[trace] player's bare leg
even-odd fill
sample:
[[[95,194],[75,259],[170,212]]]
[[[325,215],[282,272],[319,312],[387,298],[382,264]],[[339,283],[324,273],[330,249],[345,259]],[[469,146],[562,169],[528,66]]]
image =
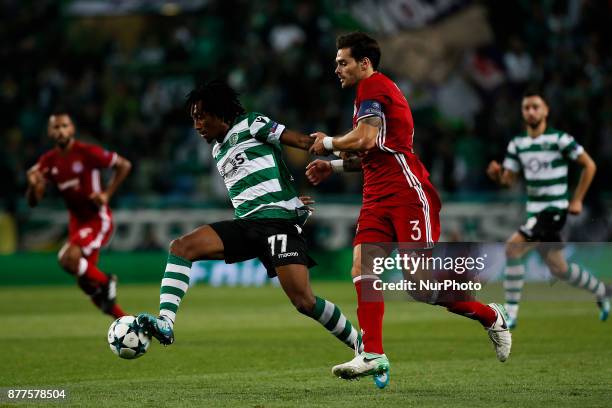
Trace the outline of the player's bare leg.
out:
[[[506,265],[504,273],[504,280],[503,284],[505,293],[505,308],[508,314],[508,325],[510,329],[516,327],[520,302],[524,283],[525,268],[524,263],[524,256],[533,249],[537,247],[538,243],[532,242],[527,242],[525,238],[522,234],[516,232],[507,240],[505,248],[506,260]]]
[[[180,302],[188,290],[192,263],[197,260],[220,260],[224,258],[224,246],[220,237],[209,225],[205,225],[171,242],[165,272],[161,283],[159,317],[146,313],[142,313],[137,316],[137,320],[147,333],[156,338],[164,345],[168,345],[174,343],[174,335],[173,328]]]
[[[310,315],[315,306],[316,301],[309,282],[309,272],[305,265],[293,264],[281,266],[275,268],[282,288],[299,313]]]
[[[594,294],[600,311],[599,317],[601,321],[606,321],[610,311],[610,297],[612,293],[612,288],[606,285],[591,273],[579,265],[575,263],[568,264],[566,260],[562,249],[554,248],[547,250],[544,256],[544,260],[553,276],[575,287],[587,290]]]
[[[126,315],[116,302],[116,278],[113,274],[109,276],[99,270],[94,262],[87,259],[79,246],[67,242],[61,249],[58,254],[58,262],[63,269],[77,278],[77,283],[84,293],[88,295],[96,306],[105,313],[117,318]]]
[[[314,295],[310,285],[308,268],[305,265],[297,264],[282,265],[275,268],[281,286],[288,297],[297,310],[299,312],[317,321],[339,340],[352,349],[354,349],[359,353],[362,349],[362,345],[361,336],[352,324],[335,304],[327,300]]]

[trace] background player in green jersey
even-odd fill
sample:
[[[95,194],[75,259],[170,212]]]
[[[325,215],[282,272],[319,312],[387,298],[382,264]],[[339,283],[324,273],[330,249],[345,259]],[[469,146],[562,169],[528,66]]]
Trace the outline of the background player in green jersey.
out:
[[[287,129],[282,125],[259,113],[246,112],[241,105],[234,90],[222,82],[214,81],[200,86],[189,94],[187,104],[195,128],[206,141],[213,144],[213,155],[218,169],[224,180],[235,211],[235,219],[202,226],[171,242],[167,263],[161,286],[159,318],[149,314],[138,315],[138,323],[163,344],[172,344],[174,340],[173,327],[180,302],[188,289],[190,270],[193,260],[224,260],[229,264],[259,257],[266,268],[270,277],[277,276],[284,291],[298,311],[316,320],[346,345],[361,352],[361,336],[336,305],[313,294],[309,281],[309,267],[316,264],[308,255],[306,242],[301,235],[302,226],[309,214],[309,208],[299,199],[290,174],[281,157],[281,143],[306,150],[313,144],[313,138]]]
[[[503,165],[493,160],[488,166],[487,173],[490,178],[501,186],[508,187],[514,184],[518,176],[522,171],[527,187],[527,221],[508,240],[506,244],[507,262],[504,283],[506,302],[506,309],[510,317],[509,328],[515,328],[524,280],[525,268],[522,258],[530,251],[537,248],[552,274],[557,278],[565,281],[572,285],[592,292],[596,297],[600,312],[600,320],[606,321],[610,308],[610,288],[578,264],[567,262],[563,253],[560,232],[565,223],[567,214],[581,214],[583,207],[583,201],[596,171],[596,165],[586,151],[569,134],[549,127],[547,123],[549,108],[541,93],[535,89],[529,89],[522,98],[522,115],[527,129],[524,133],[513,138],[509,143]],[[581,166],[582,170],[579,181],[571,198],[568,193],[568,164],[572,161]]]

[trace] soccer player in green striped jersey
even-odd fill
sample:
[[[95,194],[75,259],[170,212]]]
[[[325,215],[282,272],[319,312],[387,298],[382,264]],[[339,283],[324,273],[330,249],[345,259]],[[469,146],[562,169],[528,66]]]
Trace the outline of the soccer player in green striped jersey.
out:
[[[531,88],[525,94],[522,100],[522,114],[526,127],[526,131],[512,139],[509,143],[503,164],[493,161],[488,165],[487,174],[492,180],[505,187],[512,186],[522,171],[527,187],[527,221],[509,239],[506,244],[507,265],[505,270],[504,285],[507,311],[510,318],[509,327],[515,328],[524,280],[525,269],[523,261],[524,257],[529,251],[536,249],[540,252],[551,273],[557,278],[563,280],[572,285],[590,291],[595,295],[600,311],[600,320],[605,321],[609,314],[611,289],[588,271],[576,263],[568,263],[563,254],[560,232],[565,223],[567,214],[581,214],[583,207],[583,201],[596,171],[596,165],[582,146],[577,143],[571,135],[548,126],[547,121],[549,110],[541,92]],[[568,188],[568,164],[573,161],[582,167],[581,176],[573,194],[570,199]]]
[[[292,178],[281,156],[281,144],[308,150],[315,139],[291,130],[260,113],[246,112],[241,105],[235,91],[222,82],[214,81],[201,85],[190,93],[187,103],[194,127],[207,142],[213,144],[212,152],[217,168],[224,180],[235,211],[235,219],[205,225],[171,242],[164,275],[161,283],[159,317],[144,313],[137,317],[138,323],[150,334],[166,345],[174,342],[173,328],[179,306],[189,286],[191,265],[195,260],[224,260],[229,264],[259,257],[270,277],[277,276],[284,291],[299,312],[316,320],[341,341],[358,352],[362,351],[361,335],[335,304],[313,294],[309,281],[309,267],[317,265],[308,255],[306,242],[301,234],[303,224],[311,211],[298,197]]]

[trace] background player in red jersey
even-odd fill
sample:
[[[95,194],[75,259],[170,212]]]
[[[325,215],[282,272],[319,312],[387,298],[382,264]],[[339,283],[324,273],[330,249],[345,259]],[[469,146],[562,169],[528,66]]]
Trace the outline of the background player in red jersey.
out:
[[[405,98],[395,83],[377,70],[380,59],[380,50],[376,41],[363,33],[351,33],[337,38],[336,72],[343,88],[356,87],[353,121],[353,130],[343,136],[332,138],[320,132],[315,133],[316,140],[310,151],[320,155],[334,151],[358,152],[358,156],[342,160],[327,161],[317,160],[308,165],[306,175],[315,186],[334,171],[364,170],[363,202],[353,243],[354,249],[352,275],[358,297],[358,317],[363,336],[365,351],[347,363],[336,366],[332,370],[335,375],[348,379],[374,374],[376,384],[382,388],[388,383],[389,363],[382,346],[382,326],[384,307],[383,293],[372,288],[378,277],[369,271],[362,271],[362,244],[392,242],[423,244],[422,248],[430,248],[438,240],[440,232],[439,213],[441,205],[438,195],[429,180],[429,174],[413,150],[414,125],[410,109]],[[487,329],[501,361],[505,361],[510,353],[511,338],[505,324],[505,313],[500,305],[486,305],[473,301],[434,302],[447,307],[449,311],[477,320]]]
[[[48,124],[48,133],[55,143],[55,147],[42,155],[37,163],[27,171],[28,188],[26,194],[29,205],[34,208],[43,197],[47,180],[56,185],[65,202],[69,212],[69,238],[58,254],[59,263],[63,269],[76,277],[79,286],[92,300],[95,305],[105,313],[117,318],[126,315],[116,302],[116,277],[100,271],[96,265],[99,257],[99,249],[109,241],[113,230],[112,215],[107,203],[131,170],[131,162],[115,153],[107,151],[100,147],[75,140],[75,128],[69,113],[61,112],[50,116]],[[113,168],[113,176],[104,190],[100,178],[100,169]]]

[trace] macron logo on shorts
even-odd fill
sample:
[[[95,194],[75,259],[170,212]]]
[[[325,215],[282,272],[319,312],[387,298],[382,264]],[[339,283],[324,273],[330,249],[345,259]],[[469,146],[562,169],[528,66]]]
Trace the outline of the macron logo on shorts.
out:
[[[298,252],[288,252],[286,253],[282,253],[278,254],[278,258],[296,257],[298,256]]]

